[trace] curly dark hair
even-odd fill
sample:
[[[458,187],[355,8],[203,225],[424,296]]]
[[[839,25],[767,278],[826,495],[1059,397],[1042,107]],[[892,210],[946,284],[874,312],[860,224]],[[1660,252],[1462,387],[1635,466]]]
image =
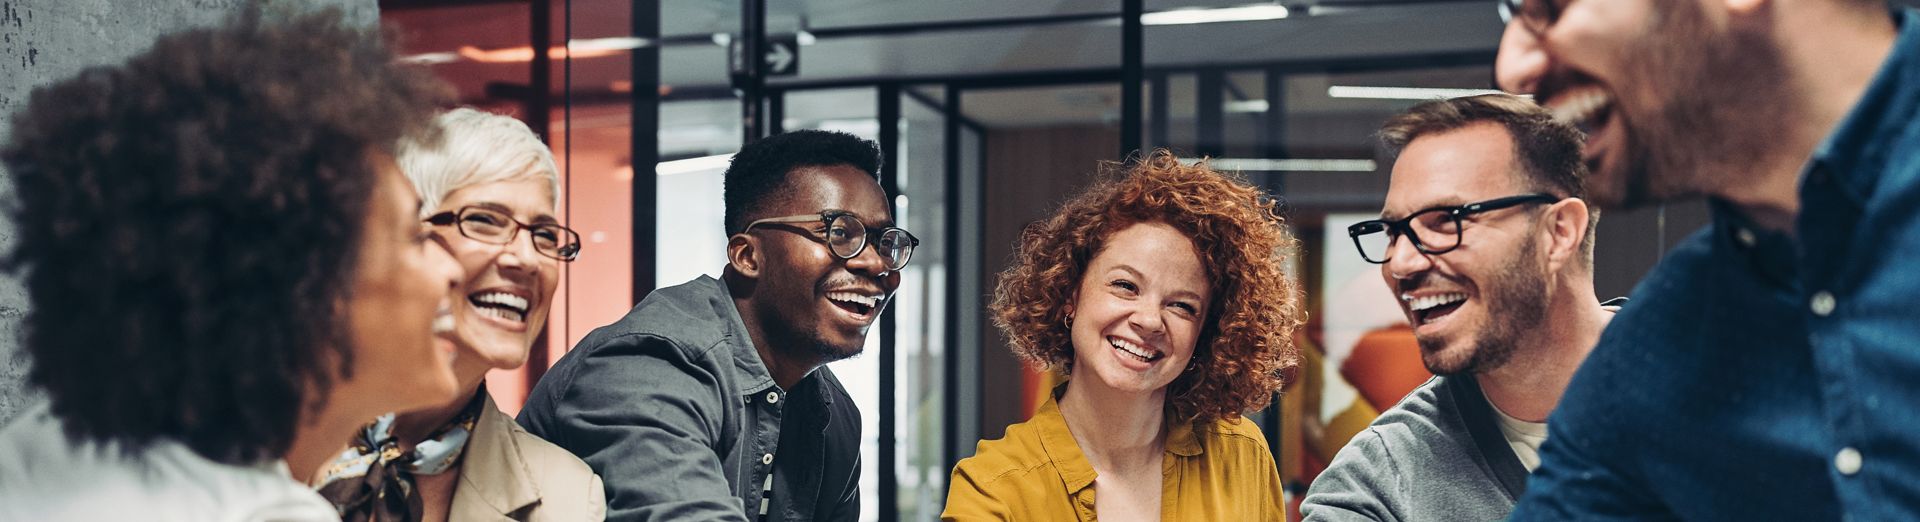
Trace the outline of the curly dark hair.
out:
[[[1074,356],[1065,315],[1088,265],[1112,234],[1139,222],[1163,222],[1190,236],[1200,254],[1210,287],[1214,290],[1193,357],[1199,368],[1178,377],[1169,387],[1169,411],[1179,419],[1202,422],[1226,419],[1265,407],[1283,383],[1282,373],[1299,364],[1292,335],[1304,322],[1303,297],[1297,282],[1284,269],[1285,258],[1296,255],[1298,247],[1270,198],[1238,177],[1213,170],[1204,163],[1185,165],[1165,150],[1157,150],[1126,170],[1109,164],[1098,182],[1063,205],[1050,218],[1028,225],[1019,241],[1014,265],[1001,273],[991,308],[996,325],[1008,336],[1015,353],[1030,364],[1045,369],[1068,369]]]
[[[246,10],[217,27],[174,33],[120,66],[91,68],[70,79],[35,90],[0,155],[17,188],[5,207],[20,231],[3,267],[23,280],[31,301],[24,328],[30,382],[49,393],[51,409],[74,439],[121,443],[129,452],[159,439],[177,440],[213,461],[241,463],[279,457],[289,449],[300,418],[352,364],[344,310],[377,172],[371,159],[390,152],[402,135],[419,131],[449,91],[423,71],[399,68],[378,33],[349,25],[338,10],[307,12]]]
[[[784,196],[789,173],[796,168],[841,165],[849,165],[878,179],[882,161],[880,150],[875,143],[847,133],[819,130],[798,130],[768,137],[745,146],[732,159],[724,175],[724,225],[729,235],[739,233],[759,211]]]

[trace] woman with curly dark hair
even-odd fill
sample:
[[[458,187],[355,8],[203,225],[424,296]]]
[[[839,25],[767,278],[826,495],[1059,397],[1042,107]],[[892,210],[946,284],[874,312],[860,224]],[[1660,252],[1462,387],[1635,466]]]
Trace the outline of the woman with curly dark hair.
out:
[[[35,92],[0,155],[15,182],[6,210],[19,232],[4,264],[27,287],[30,309],[23,323],[30,382],[50,400],[23,412],[0,432],[0,520],[339,520],[331,505],[292,477],[307,475],[361,424],[386,411],[419,408],[453,399],[452,342],[436,338],[436,330],[451,331],[450,296],[461,270],[418,217],[419,200],[391,157],[394,144],[423,126],[445,91],[423,72],[400,69],[378,38],[341,20],[339,12],[268,14],[250,10],[219,28],[193,30],[161,38],[152,49],[118,66],[95,68]]]
[[[1017,355],[1034,367],[1063,370],[1069,377],[1029,421],[1008,427],[1005,438],[981,442],[975,456],[959,462],[952,478],[944,520],[1280,520],[1284,515],[1280,478],[1263,435],[1240,413],[1264,407],[1282,384],[1281,372],[1297,364],[1291,334],[1303,323],[1300,291],[1283,266],[1297,245],[1261,190],[1202,165],[1183,165],[1166,151],[1157,151],[1129,170],[1101,181],[1068,202],[1050,218],[1029,226],[1020,240],[1015,265],[1002,273],[991,309]]]

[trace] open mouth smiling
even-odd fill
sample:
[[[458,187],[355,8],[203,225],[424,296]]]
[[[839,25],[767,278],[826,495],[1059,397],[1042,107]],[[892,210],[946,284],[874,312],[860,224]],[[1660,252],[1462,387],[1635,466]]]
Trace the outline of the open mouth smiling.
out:
[[[1461,306],[1467,298],[1466,294],[1459,292],[1447,292],[1416,297],[1410,294],[1402,294],[1401,298],[1405,303],[1410,316],[1410,320],[1415,327],[1421,326],[1450,314]]]
[[[1108,337],[1107,340],[1114,349],[1125,356],[1144,362],[1150,363],[1164,358],[1165,354],[1157,350],[1141,346],[1125,339],[1114,337]]]
[[[468,295],[468,300],[479,315],[511,322],[524,324],[530,307],[530,302],[526,297],[505,291],[497,290],[487,290]]]
[[[878,311],[879,307],[884,301],[884,297],[878,294],[866,294],[850,291],[835,291],[826,293],[826,298],[837,307],[861,319],[869,319]]]

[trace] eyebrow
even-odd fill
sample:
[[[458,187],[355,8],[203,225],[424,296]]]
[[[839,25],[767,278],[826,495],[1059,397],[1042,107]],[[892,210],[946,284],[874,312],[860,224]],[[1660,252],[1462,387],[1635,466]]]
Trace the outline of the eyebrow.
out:
[[[505,205],[494,202],[478,202],[471,205],[484,208],[512,216],[515,215],[513,211]],[[528,224],[557,224],[558,220],[550,214],[540,214],[530,219]]]
[[[1432,204],[1418,209],[1405,215],[1410,215],[1428,211],[1432,209],[1458,207],[1468,204],[1456,196],[1448,198],[1442,198],[1440,203]],[[1390,216],[1388,212],[1384,210],[1380,214],[1380,219],[1392,221],[1404,218],[1406,216]]]
[[[821,212],[836,212],[848,214],[858,219],[864,224],[871,228],[887,228],[895,226],[890,218],[882,220],[871,220],[857,212],[845,209],[835,208],[826,208]]]

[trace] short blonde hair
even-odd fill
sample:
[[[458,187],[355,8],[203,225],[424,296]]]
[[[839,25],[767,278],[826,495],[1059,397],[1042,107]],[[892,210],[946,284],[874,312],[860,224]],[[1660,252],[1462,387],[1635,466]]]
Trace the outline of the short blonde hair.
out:
[[[559,181],[557,168],[549,147],[523,123],[510,117],[463,107],[441,113],[432,120],[440,140],[403,139],[395,157],[401,169],[413,183],[423,201],[422,215],[433,212],[447,195],[462,188],[489,183],[530,179],[547,181],[556,209],[559,203]]]

